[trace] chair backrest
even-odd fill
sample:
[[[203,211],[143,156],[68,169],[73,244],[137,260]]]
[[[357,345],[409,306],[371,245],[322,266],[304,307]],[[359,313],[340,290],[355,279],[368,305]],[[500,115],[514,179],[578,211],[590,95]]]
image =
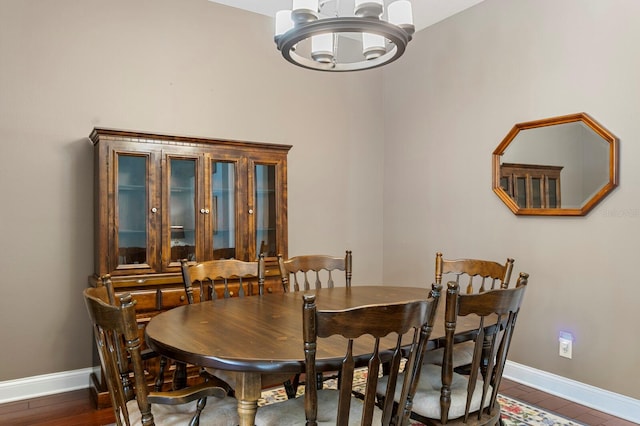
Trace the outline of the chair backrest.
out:
[[[344,271],[345,275],[345,286],[350,288],[352,273],[352,252],[347,250],[344,257],[337,257],[326,255],[303,255],[294,257],[284,260],[282,255],[278,255],[279,268],[284,292],[290,291],[290,277],[293,276],[293,283],[294,291],[300,291],[302,282],[302,290],[310,290],[311,286],[308,275],[311,274],[315,289],[323,287],[333,288],[334,286],[332,271]],[[326,276],[326,280],[322,279]]]
[[[265,270],[264,257],[261,253],[257,262],[248,262],[232,259],[223,259],[207,261],[191,265],[185,260],[181,260],[181,270],[187,298],[189,305],[194,303],[193,283],[197,283],[199,287],[199,302],[208,298],[217,299],[217,294],[215,288],[216,283],[223,283],[223,298],[229,298],[232,294],[229,284],[229,279],[238,280],[238,297],[255,294],[253,281],[257,281],[259,295],[264,294]]]
[[[405,424],[411,411],[411,404],[416,387],[414,378],[418,367],[421,363],[431,331],[440,294],[434,290],[428,299],[392,304],[369,305],[342,310],[323,311],[317,309],[314,294],[303,295],[303,327],[306,381],[305,386],[305,412],[308,425],[316,425],[318,408],[317,391],[316,347],[323,344],[320,339],[338,335],[345,339],[345,355],[341,364],[341,381],[337,414],[338,426],[350,424],[349,418],[354,372],[356,364],[352,351],[353,340],[362,336],[373,337],[371,354],[367,360],[367,375],[363,410],[360,424],[367,425],[372,423],[379,374],[383,363],[389,362],[390,366],[382,418],[382,425]],[[394,404],[394,397],[398,383],[398,376],[403,356],[408,357],[403,371],[413,373],[404,375],[398,410]],[[395,348],[383,348],[379,347],[380,339],[392,333],[398,336]],[[411,337],[410,345],[406,346],[407,340],[401,337],[406,334]],[[405,418],[405,422],[398,422],[398,417]]]
[[[444,259],[442,253],[436,253],[435,268],[435,284],[442,285],[443,277],[455,279],[456,283],[464,287],[463,292],[467,294],[476,293],[498,288],[508,288],[514,262],[514,259],[508,258],[504,265],[493,261],[474,259],[462,259],[450,260]],[[466,277],[466,283],[461,281],[462,276]]]
[[[445,314],[445,329],[446,337],[442,369],[442,386],[440,396],[440,420],[443,425],[449,420],[452,401],[452,384],[454,375],[453,366],[453,350],[458,316],[477,315],[480,320],[477,337],[474,344],[473,357],[465,394],[464,406],[460,406],[460,402],[456,402],[459,410],[464,409],[462,418],[465,424],[471,417],[484,420],[478,424],[487,424],[485,420],[498,420],[500,413],[496,400],[515,325],[528,281],[528,274],[521,272],[515,288],[488,290],[482,293],[470,294],[461,294],[459,284],[449,281],[447,288]],[[456,415],[451,418],[459,418],[462,416]]]
[[[94,335],[102,367],[114,410],[117,423],[121,425],[121,417],[128,425],[129,419],[126,401],[136,398],[143,419],[153,425],[153,417],[151,413],[151,405],[148,400],[148,391],[144,373],[141,353],[140,349],[141,343],[138,333],[138,325],[136,321],[135,303],[128,293],[120,298],[120,306],[110,304],[109,290],[104,286],[86,288],[83,293],[85,302],[89,315],[94,326]],[[133,385],[130,380],[129,361],[133,370]]]

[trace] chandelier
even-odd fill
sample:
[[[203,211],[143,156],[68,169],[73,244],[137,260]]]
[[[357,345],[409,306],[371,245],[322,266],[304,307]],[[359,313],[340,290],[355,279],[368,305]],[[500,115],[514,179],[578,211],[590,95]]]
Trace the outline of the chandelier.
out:
[[[340,0],[293,0],[292,10],[284,10],[277,12],[275,26],[275,43],[285,59],[295,65],[315,70],[339,72],[363,70],[378,67],[396,60],[403,54],[415,30],[413,23],[411,4],[408,0],[399,0],[391,2],[384,13],[384,0],[354,0],[353,16],[341,16]]]

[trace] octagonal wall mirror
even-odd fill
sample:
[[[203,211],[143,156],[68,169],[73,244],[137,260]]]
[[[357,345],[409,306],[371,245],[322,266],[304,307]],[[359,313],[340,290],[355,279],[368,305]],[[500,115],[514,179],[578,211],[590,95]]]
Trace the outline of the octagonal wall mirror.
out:
[[[618,139],[606,129],[585,113],[569,115],[516,124],[494,151],[492,160],[493,190],[512,212],[518,215],[584,216],[618,185]]]

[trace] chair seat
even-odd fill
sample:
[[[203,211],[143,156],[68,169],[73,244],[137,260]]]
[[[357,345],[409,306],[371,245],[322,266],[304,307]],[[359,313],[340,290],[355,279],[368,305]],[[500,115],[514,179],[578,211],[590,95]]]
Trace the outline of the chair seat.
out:
[[[453,367],[456,368],[462,366],[471,364],[473,357],[474,345],[474,341],[467,341],[463,342],[457,343],[453,345]],[[426,352],[424,359],[424,363],[429,364],[435,364],[441,367],[444,353],[444,348],[439,348]]]
[[[239,424],[239,419],[237,409],[237,400],[231,397],[227,397],[223,399],[212,397],[207,399],[207,403],[200,416],[200,424],[210,426],[222,426],[235,425]],[[152,404],[151,408],[155,424],[159,426],[179,426],[188,425],[196,412],[196,407],[197,401],[193,401],[189,403],[176,405]],[[127,402],[127,407],[129,414],[131,426],[135,426],[142,425],[141,414],[135,399]],[[123,424],[126,424],[123,419]]]
[[[294,399],[290,399],[283,402],[264,406],[259,408],[256,417],[256,426],[277,426],[286,425],[290,426],[306,424],[304,404],[304,395]],[[338,402],[339,391],[332,389],[324,389],[318,391],[318,425],[335,425],[337,420]],[[362,401],[352,396],[350,408],[349,425],[358,426],[361,424],[361,418],[363,406]],[[382,418],[382,411],[374,406],[373,424],[381,424]]]
[[[441,415],[440,396],[442,384],[441,377],[441,368],[433,364],[424,364],[421,370],[421,374],[418,383],[416,392],[413,399],[413,407],[412,412],[416,413],[424,417],[434,419],[440,419]],[[464,416],[467,393],[468,377],[454,372],[451,387],[451,405],[449,411],[449,418],[453,419]],[[470,411],[477,411],[480,407],[480,402],[482,395],[483,382],[479,379],[472,398]],[[386,376],[381,378],[378,384],[378,393],[384,395],[387,380]],[[490,396],[493,388],[489,385],[485,402],[484,407],[489,406]],[[400,395],[400,391],[397,386],[394,399],[399,399]],[[398,384],[402,383],[402,373],[398,378]]]

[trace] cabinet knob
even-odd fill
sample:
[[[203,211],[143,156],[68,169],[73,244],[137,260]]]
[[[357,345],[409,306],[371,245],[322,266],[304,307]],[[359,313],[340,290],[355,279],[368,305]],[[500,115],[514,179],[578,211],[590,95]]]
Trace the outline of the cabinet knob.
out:
[[[180,300],[182,303],[185,299],[185,296],[183,295],[180,296]]]
[[[152,209],[151,207],[151,212],[154,213],[155,213],[159,210],[155,207],[153,207]]]
[[[248,212],[248,214],[253,214],[254,210],[253,212],[253,209],[249,209]]]
[[[209,212],[209,209],[203,209],[205,208],[201,209],[200,208],[200,213],[203,214],[209,214],[210,210]]]

